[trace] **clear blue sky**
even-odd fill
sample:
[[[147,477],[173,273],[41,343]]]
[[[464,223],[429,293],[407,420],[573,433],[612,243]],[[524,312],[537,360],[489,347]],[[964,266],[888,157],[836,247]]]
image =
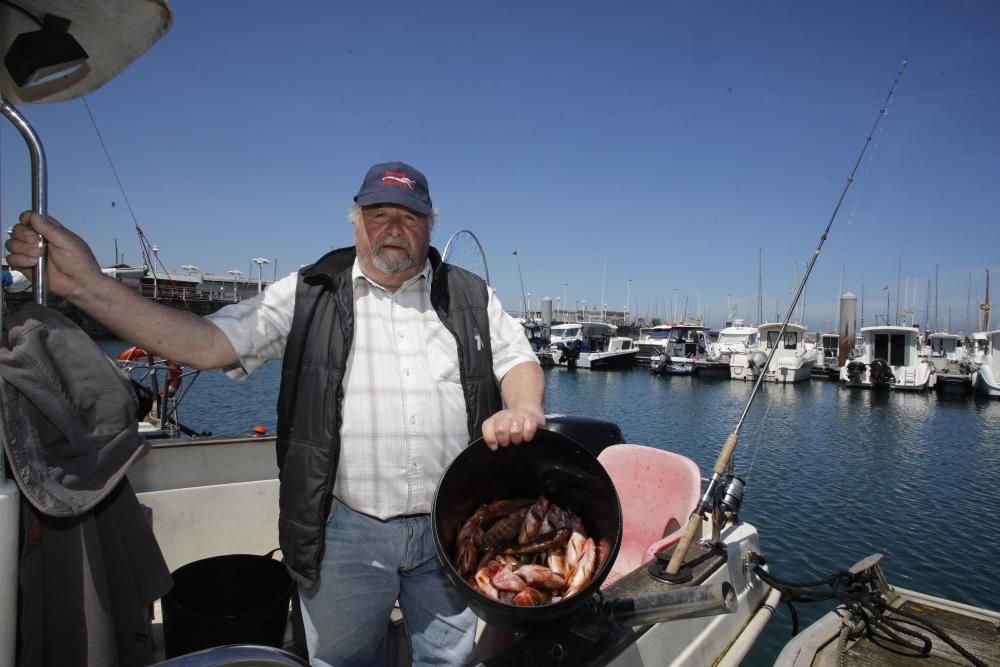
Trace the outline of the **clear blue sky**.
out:
[[[748,320],[756,313],[758,248],[763,249],[765,313],[787,308],[795,274],[803,271],[904,56],[910,63],[815,268],[806,296],[806,321],[814,330],[829,325],[844,267],[845,289],[866,294],[865,324],[885,310],[886,284],[895,309],[898,265],[921,317],[929,281],[939,266],[939,324],[963,330],[971,271],[973,303],[990,267],[1000,293],[1000,4],[991,1],[787,3],[707,2],[476,2],[279,3],[175,1],[172,31],[114,81],[88,98],[140,224],[169,268],[193,263],[206,272],[249,271],[250,257],[275,258],[282,275],[353,239],[344,215],[367,167],[378,161],[404,159],[426,172],[440,217],[432,242],[440,248],[457,229],[472,229],[486,250],[494,285],[509,310],[522,301],[514,249],[533,305],[542,296],[578,303],[621,310],[629,293],[630,311],[661,316],[700,307],[717,327],[730,300]],[[132,222],[81,101],[22,108],[43,138],[50,163],[50,211],[90,241],[103,264],[114,262],[114,238],[130,263],[141,259]],[[3,124],[0,225],[7,229],[30,203],[26,153],[12,128]]]

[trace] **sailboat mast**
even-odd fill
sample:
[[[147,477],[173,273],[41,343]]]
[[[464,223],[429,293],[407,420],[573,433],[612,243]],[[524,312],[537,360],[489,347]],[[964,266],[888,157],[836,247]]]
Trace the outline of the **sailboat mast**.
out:
[[[939,276],[938,266],[936,263],[935,268],[935,276],[934,283],[935,293],[934,316],[934,330],[939,332],[939,312],[938,308],[939,284],[938,280]]]
[[[986,269],[986,285],[985,300],[982,309],[984,313],[982,332],[989,331],[990,312],[991,308],[989,292],[989,269]]]
[[[602,322],[606,322],[606,311],[605,296],[606,274],[606,266],[607,262],[605,257],[604,261],[602,283],[601,299],[602,311]]]
[[[896,267],[896,316],[892,319],[898,327],[899,324],[899,283],[903,277],[903,259],[901,256]],[[903,299],[903,307],[906,308],[906,299]]]
[[[757,324],[759,325],[764,322],[763,311],[763,298],[762,275],[762,248],[759,248],[758,255],[758,301]]]
[[[969,315],[971,299],[972,278],[972,274],[970,271],[969,276],[967,298],[966,312],[964,324],[963,331],[966,335],[969,333]]]
[[[930,300],[930,295],[931,281],[928,277],[927,290],[927,295],[925,300],[924,319],[924,333],[927,333],[929,322]]]

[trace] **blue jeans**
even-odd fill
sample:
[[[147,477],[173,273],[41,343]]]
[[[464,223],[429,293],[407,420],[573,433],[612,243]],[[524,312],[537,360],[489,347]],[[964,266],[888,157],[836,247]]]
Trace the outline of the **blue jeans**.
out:
[[[399,603],[414,665],[465,665],[478,661],[475,643],[476,617],[446,577],[436,556],[430,518],[427,514],[382,521],[357,512],[335,499],[326,525],[325,546],[319,584],[310,591],[300,593],[305,634],[311,664],[326,667],[386,665],[387,656],[387,631],[394,602]]]

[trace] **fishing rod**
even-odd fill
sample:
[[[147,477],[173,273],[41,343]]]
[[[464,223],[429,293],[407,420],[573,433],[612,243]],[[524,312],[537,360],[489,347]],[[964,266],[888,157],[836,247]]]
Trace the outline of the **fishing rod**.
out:
[[[777,349],[777,341],[781,340],[820,253],[858,169],[892,98],[896,87],[908,62],[904,59],[864,143],[804,274],[779,330],[775,344],[771,348],[766,361],[760,369],[749,399],[733,431],[728,437],[712,470],[712,475],[703,495],[688,521],[683,536],[675,549],[665,570],[666,577],[679,581],[686,579],[678,574],[707,511],[713,504],[723,479],[723,475],[732,465],[732,456],[739,440],[739,433],[761,385],[771,361]],[[742,493],[742,482],[738,491]]]

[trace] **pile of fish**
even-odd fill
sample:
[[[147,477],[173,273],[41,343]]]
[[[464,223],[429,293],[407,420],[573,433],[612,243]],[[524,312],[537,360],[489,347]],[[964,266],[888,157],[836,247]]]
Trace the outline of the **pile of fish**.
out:
[[[515,606],[536,606],[558,602],[579,592],[593,579],[596,565],[596,547],[592,538],[588,537],[580,517],[541,496],[536,499],[504,499],[481,505],[465,522],[459,531],[456,542],[455,568],[475,590],[495,600]]]

